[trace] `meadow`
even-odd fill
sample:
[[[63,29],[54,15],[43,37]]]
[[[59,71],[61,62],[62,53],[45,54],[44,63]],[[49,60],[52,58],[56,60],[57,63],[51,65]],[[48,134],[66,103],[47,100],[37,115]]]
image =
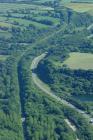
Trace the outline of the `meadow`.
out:
[[[27,4],[23,4],[13,3],[0,3],[0,12],[3,13],[1,12],[6,12],[11,10],[11,13],[13,9],[14,10],[21,9],[19,10],[26,9],[35,9],[42,10],[40,9],[45,10],[53,10],[53,8],[44,6],[41,6],[37,5],[39,6],[32,4],[33,5],[29,4],[31,5]]]
[[[93,54],[88,53],[84,53],[74,52],[69,54],[69,58],[65,60],[63,64],[68,65],[66,66],[72,69],[85,69],[83,70],[93,69]]]
[[[39,28],[47,28],[48,26],[34,21],[25,19],[17,18],[9,18],[8,21],[9,22],[13,24],[16,22],[17,22],[19,26],[22,26],[26,27],[30,25],[30,24],[35,26]]]
[[[11,32],[12,27],[19,28],[19,26],[21,30],[23,30],[30,26],[31,25],[37,28],[38,29],[43,30],[43,29],[45,30],[51,27],[50,25],[44,24],[42,20],[46,20],[48,19],[51,23],[52,21],[54,26],[55,25],[59,24],[59,20],[58,19],[47,16],[46,17],[42,16],[41,16],[43,12],[43,14],[47,14],[49,11],[53,11],[53,8],[49,6],[38,5],[32,4],[25,4],[21,3],[23,4],[13,3],[0,3],[0,38],[6,37],[4,38],[8,39],[6,38],[11,37],[10,30]],[[25,17],[30,17],[29,19]],[[34,17],[32,20],[31,17]]]
[[[7,39],[11,37],[12,36],[10,32],[6,31],[0,30],[0,38],[6,37],[5,38]]]
[[[46,16],[37,16],[33,18],[38,22],[42,21],[41,22],[44,20],[47,20],[51,22],[55,25],[59,24],[60,22],[59,18],[57,18]]]
[[[64,3],[93,3],[93,0],[61,0],[63,4]]]
[[[4,61],[9,57],[7,55],[0,55],[0,61]]]
[[[87,12],[91,14],[92,16],[93,12],[93,3],[68,3],[64,4],[65,6],[72,9],[77,12]]]

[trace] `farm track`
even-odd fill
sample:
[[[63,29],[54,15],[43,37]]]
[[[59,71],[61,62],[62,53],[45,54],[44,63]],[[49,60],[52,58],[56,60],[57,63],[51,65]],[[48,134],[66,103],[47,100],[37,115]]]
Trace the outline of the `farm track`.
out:
[[[77,130],[77,129],[75,125],[71,123],[68,119],[63,120],[67,123],[67,124],[72,130],[75,134]],[[76,135],[76,140],[81,140],[77,137]]]
[[[91,30],[93,27],[93,23],[87,27],[87,30]]]

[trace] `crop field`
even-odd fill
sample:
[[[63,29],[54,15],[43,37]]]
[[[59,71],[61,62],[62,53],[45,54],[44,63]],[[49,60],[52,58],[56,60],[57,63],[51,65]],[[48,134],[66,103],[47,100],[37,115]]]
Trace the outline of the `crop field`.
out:
[[[65,6],[74,10],[74,11],[81,12],[89,12],[91,15],[93,11],[93,4],[91,3],[66,3]]]
[[[70,57],[66,60],[65,60],[63,64],[67,65],[69,68],[74,69],[85,69],[83,70],[93,69],[93,54],[86,53],[82,53],[72,52],[74,53],[70,53]]]

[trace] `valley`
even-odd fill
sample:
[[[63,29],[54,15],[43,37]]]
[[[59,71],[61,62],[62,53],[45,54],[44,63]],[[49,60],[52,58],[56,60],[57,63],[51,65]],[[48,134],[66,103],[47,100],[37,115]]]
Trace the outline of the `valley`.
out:
[[[93,29],[92,27],[93,23],[93,16],[92,11],[93,9],[92,2],[88,1],[88,2],[71,1],[49,0],[37,0],[33,1],[27,0],[22,1],[14,0],[0,0],[0,140],[92,140],[93,138],[93,92],[93,37],[92,39]]]

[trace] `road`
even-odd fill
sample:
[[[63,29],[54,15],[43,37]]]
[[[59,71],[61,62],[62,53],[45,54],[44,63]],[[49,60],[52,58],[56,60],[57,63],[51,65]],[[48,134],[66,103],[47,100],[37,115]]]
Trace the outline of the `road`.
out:
[[[93,34],[89,34],[91,35],[87,36],[88,39],[93,38]]]
[[[76,133],[77,129],[75,125],[71,123],[68,119],[63,120],[67,123],[67,124],[72,130],[72,131]],[[76,136],[76,140],[79,140],[78,136],[77,138]]]
[[[77,130],[75,125],[74,125],[67,119],[65,119],[65,121],[71,129],[75,132],[77,131],[75,130]]]
[[[34,58],[31,65],[32,75],[33,82],[34,82],[37,87],[45,93],[47,94],[57,101],[61,104],[63,104],[71,108],[76,110],[78,113],[82,114],[83,117],[87,118],[90,123],[91,119],[93,119],[90,115],[83,111],[79,109],[75,106],[69,102],[65,100],[60,98],[61,97],[56,96],[55,93],[48,88],[46,86],[38,77],[36,73],[34,71],[37,67],[39,63],[43,58],[44,60],[44,58],[47,54],[47,52],[44,53]]]
[[[93,29],[93,23],[87,27],[87,30],[91,30],[92,27]]]

